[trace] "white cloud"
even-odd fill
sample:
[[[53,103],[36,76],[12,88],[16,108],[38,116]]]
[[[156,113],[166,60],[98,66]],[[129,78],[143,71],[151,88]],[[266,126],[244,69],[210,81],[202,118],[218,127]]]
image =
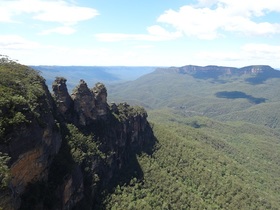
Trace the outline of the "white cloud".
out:
[[[0,5],[0,22],[12,22],[11,17],[12,14],[10,14],[10,11],[6,10],[6,8],[1,5],[1,2]]]
[[[63,27],[58,27],[46,30],[43,31],[38,34],[43,35],[47,35],[49,34],[56,33],[64,35],[69,35],[75,33],[76,30],[74,28],[67,26],[61,26]]]
[[[39,13],[33,16],[34,19],[37,19],[43,21],[53,22],[57,22],[65,24],[76,24],[77,22],[87,20],[92,18],[98,15],[98,13],[95,9],[70,5],[64,1],[52,1],[52,2],[45,3],[47,2],[42,2],[42,4],[38,7],[41,9]]]
[[[195,8],[191,6],[182,6],[178,12],[171,10],[167,11],[158,18],[157,22],[167,23],[173,26],[178,30],[189,36],[196,36],[202,39],[213,39],[218,37],[218,28],[224,24],[220,17],[222,11],[215,11],[208,8]]]
[[[209,7],[209,8],[214,5],[219,1],[217,0],[198,0],[198,4],[195,6],[202,7]]]
[[[230,49],[226,50],[217,48],[217,49],[210,48],[206,49],[178,50],[170,49],[170,51],[158,49],[156,44],[153,48],[153,46],[138,46],[132,45],[117,49],[97,47],[95,48],[69,47],[45,45],[39,45],[38,43],[13,35],[8,36],[0,36],[0,44],[1,54],[7,55],[13,59],[18,59],[22,64],[47,65],[136,65],[141,66],[141,65],[182,66],[187,64],[202,65],[219,65],[240,67],[249,65],[266,64],[273,66],[271,67],[279,68],[280,52],[280,45],[273,45],[254,43],[247,44],[235,50]]]
[[[148,32],[151,37],[154,37],[160,41],[163,40],[169,40],[180,37],[181,35],[181,33],[179,32],[169,32],[162,27],[157,25],[154,25],[147,28],[147,30]]]
[[[228,22],[224,27],[225,30],[228,31],[237,32],[242,33],[248,35],[270,35],[279,34],[280,32],[280,24],[274,24],[266,22],[257,23],[245,18],[241,17],[235,17],[228,21]]]
[[[163,28],[157,25],[155,25],[147,28],[148,34],[135,34],[115,33],[104,33],[96,34],[95,37],[96,37],[98,41],[109,42],[128,41],[162,41],[175,39],[181,36],[181,32],[169,32]]]
[[[279,67],[280,53],[280,45],[277,46],[273,45],[254,43],[249,43],[249,44],[242,45],[238,51],[231,51],[221,50],[223,51],[215,50],[206,50],[198,52],[194,55],[195,60],[203,61],[205,65],[214,64],[232,66],[240,66],[238,67],[249,65],[264,64],[268,64],[274,67]]]
[[[150,49],[155,47],[152,45],[137,45],[135,46],[134,47],[134,48],[139,49]]]
[[[40,44],[33,41],[28,40],[20,36],[16,35],[0,35],[0,48],[3,50],[16,50],[33,49],[37,48],[41,45]]]
[[[274,60],[278,62],[280,59],[280,45],[275,45],[261,44],[252,43],[244,45],[241,49],[245,53],[252,58],[258,60],[258,59],[267,60]]]
[[[237,1],[227,0],[218,0],[217,3],[223,5],[224,8],[227,8],[233,15],[233,13],[244,16],[244,15],[251,16],[260,16],[265,15],[265,13],[273,11],[278,12],[280,11],[280,5],[278,0],[245,0],[241,1],[235,0]]]
[[[256,17],[264,16],[270,12],[280,12],[280,5],[278,0],[245,0],[241,1],[223,0],[200,0],[197,5],[189,5],[183,6],[177,11],[171,9],[160,15],[157,21],[162,23],[166,23],[172,26],[177,30],[188,36],[193,36],[202,39],[214,39],[222,36],[224,32],[233,32],[242,33],[248,35],[267,35],[280,34],[280,23],[259,22],[255,21]]]
[[[98,11],[92,8],[76,6],[76,5],[68,3],[67,1],[59,0],[15,0],[11,1],[0,1],[0,22],[10,22],[17,18],[18,15],[25,14],[30,14],[32,18],[38,20],[42,21],[62,23],[67,25],[71,24],[75,24],[81,21],[87,20],[92,18],[98,15]]]

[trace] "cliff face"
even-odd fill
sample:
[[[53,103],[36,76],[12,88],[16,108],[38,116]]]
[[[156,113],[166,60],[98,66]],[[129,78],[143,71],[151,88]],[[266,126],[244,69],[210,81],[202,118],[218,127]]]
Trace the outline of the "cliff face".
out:
[[[64,204],[71,204],[71,207],[75,206],[77,200],[90,206],[94,206],[97,198],[100,199],[97,194],[102,190],[108,191],[117,184],[127,181],[133,176],[142,176],[138,168],[133,165],[128,165],[132,163],[135,164],[136,154],[143,151],[150,152],[154,142],[154,138],[152,130],[147,120],[147,113],[143,108],[137,107],[132,107],[125,103],[118,104],[107,104],[107,92],[106,88],[103,84],[98,83],[90,90],[84,80],[81,80],[79,85],[72,91],[70,104],[73,104],[73,107],[67,105],[68,109],[64,110],[59,114],[68,113],[72,113],[71,120],[67,115],[64,123],[70,123],[76,126],[80,130],[82,134],[87,135],[93,134],[95,140],[98,144],[99,150],[103,153],[103,157],[96,155],[90,155],[84,160],[82,160],[83,164],[79,165],[79,169],[84,174],[83,181],[86,191],[89,197],[84,195],[78,199],[73,196],[68,196],[69,200],[64,200]],[[57,92],[58,87],[63,86],[64,80],[58,79],[53,84],[54,96],[59,103],[66,104],[66,93]],[[72,187],[75,191],[80,188],[80,180],[78,185]],[[131,173],[124,172],[128,166],[132,169]],[[89,161],[91,164],[84,163]],[[65,194],[71,194],[70,191]]]
[[[91,209],[99,203],[102,198],[101,191],[109,191],[116,185],[127,181],[134,176],[141,178],[141,171],[137,166],[136,153],[151,150],[154,139],[152,130],[147,120],[147,113],[140,107],[131,107],[126,103],[108,105],[106,87],[99,82],[90,90],[83,79],[70,96],[67,89],[65,78],[57,78],[53,84],[53,98],[50,94],[41,77],[40,82],[36,80],[36,84],[40,89],[40,94],[33,98],[34,102],[18,105],[14,110],[14,115],[21,114],[25,117],[23,121],[12,125],[2,123],[1,131],[0,154],[6,154],[11,158],[7,165],[10,170],[10,180],[7,186],[0,189],[0,207],[7,209],[69,209],[76,208]],[[10,116],[5,105],[1,105],[1,122]],[[38,74],[30,70],[35,76],[30,79],[34,82]],[[15,72],[19,66],[14,64]],[[129,167],[129,171],[125,171]]]
[[[84,80],[80,80],[79,84],[73,91],[70,98],[66,85],[66,79],[62,78],[57,78],[54,82],[52,86],[53,87],[54,97],[58,105],[59,112],[67,122],[75,123],[77,125],[87,126],[93,122],[98,119],[105,119],[109,111],[107,101],[107,91],[104,85],[100,83],[97,83],[94,88],[90,90]]]
[[[50,166],[54,157],[60,149],[61,143],[61,136],[53,114],[55,107],[53,100],[42,78],[35,73],[32,69],[16,64],[4,64],[1,65],[0,77],[5,78],[5,82],[0,80],[1,89],[7,90],[0,93],[0,130],[2,130],[0,137],[0,152],[9,156],[11,160],[7,163],[10,170],[10,174],[9,191],[6,187],[2,187],[0,193],[0,206],[4,206],[4,209],[16,209],[20,206],[21,202],[20,196],[24,193],[28,184],[42,180],[47,180]],[[8,77],[5,73],[9,73]]]
[[[68,92],[68,90],[66,84],[66,79],[61,77],[57,77],[52,86],[54,94],[54,99],[56,102],[57,107],[58,111],[62,116],[65,120],[71,121],[72,117],[72,115],[73,101]]]
[[[248,80],[250,81],[248,82],[255,82],[255,80],[262,81],[268,78],[274,77],[279,78],[280,76],[280,72],[266,65],[262,65],[248,66],[240,68],[229,67],[219,66],[209,65],[211,66],[203,66],[188,65],[180,67],[163,68],[157,69],[157,72],[161,73],[165,73],[170,72],[182,74],[188,74],[196,78],[201,79],[216,79],[220,77],[221,76],[240,76],[245,75],[254,77],[256,77],[252,79],[253,81]]]

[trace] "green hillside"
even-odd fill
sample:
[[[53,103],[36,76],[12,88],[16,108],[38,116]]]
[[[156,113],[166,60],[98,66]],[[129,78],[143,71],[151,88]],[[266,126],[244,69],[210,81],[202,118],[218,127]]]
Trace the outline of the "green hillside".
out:
[[[74,125],[64,124],[63,120],[56,121],[63,131],[63,144],[50,168],[51,172],[45,185],[35,185],[21,198],[24,204],[20,209],[29,209],[31,205],[39,208],[42,199],[50,209],[59,209],[52,206],[56,201],[54,197],[65,199],[57,193],[65,179],[73,168],[74,164],[80,164],[85,173],[79,175],[86,190],[82,192],[73,188],[73,197],[75,193],[86,195],[85,203],[76,203],[68,209],[152,209],[199,209],[226,209],[230,210],[243,209],[280,209],[280,116],[279,112],[280,104],[280,73],[267,66],[245,67],[241,69],[211,66],[205,67],[187,66],[180,68],[160,69],[131,82],[108,86],[108,101],[125,102],[144,106],[148,111],[148,122],[137,116],[139,109],[146,118],[146,112],[142,109],[131,108],[125,103],[115,106],[113,115],[109,119],[116,119],[106,123],[99,121],[88,128],[88,132],[98,131],[94,136],[82,134]],[[0,93],[0,143],[4,145],[9,144],[10,139],[5,138],[6,133],[28,127],[32,116],[41,127],[47,126],[43,113],[48,114],[37,98],[45,99],[44,92],[48,89],[44,84],[44,78],[31,68],[13,62],[4,57],[0,61],[0,81],[2,85]],[[10,157],[0,151],[0,187],[3,193],[8,193],[11,176],[9,165]],[[104,138],[104,145],[108,143],[108,148],[92,140],[102,138],[103,132],[111,138]],[[140,132],[145,143],[137,145],[134,141],[128,142],[130,138],[136,140]],[[128,132],[132,128],[131,133],[127,133],[128,139],[117,140],[126,134],[118,131]],[[113,182],[101,181],[114,175]],[[145,123],[149,126],[149,130],[142,130]],[[123,163],[119,154],[125,155]],[[6,202],[0,194],[0,202]],[[119,125],[116,130],[112,130],[114,125]],[[117,150],[108,149],[113,145]],[[124,168],[117,170],[125,162]],[[92,192],[86,187],[92,187]],[[153,137],[148,139],[149,133]],[[96,148],[103,148],[102,152]]]
[[[280,147],[279,133],[271,129],[242,122],[223,123],[203,117],[196,117],[186,118],[175,114],[168,110],[150,111],[150,120],[154,122],[154,131],[158,141],[157,148],[151,156],[143,155],[137,156],[144,174],[144,180],[133,179],[128,185],[118,186],[105,202],[106,209],[280,209],[280,194],[280,157],[279,153]]]
[[[181,74],[167,69],[166,71],[156,71],[150,74],[145,75],[134,81],[116,85],[113,85],[108,88],[111,96],[110,100],[117,101],[127,101],[130,103],[143,105],[146,109],[171,108],[185,116],[205,116],[225,121],[230,120],[241,120],[262,125],[266,125],[273,128],[279,128],[279,124],[277,120],[272,120],[270,116],[280,119],[278,110],[280,99],[280,78],[276,77],[268,77],[271,73],[267,76],[246,74],[238,76],[234,75],[222,75],[217,78],[210,77],[199,79],[190,74]],[[264,78],[259,84],[253,84],[249,81],[258,81],[257,77]]]
[[[279,72],[267,66],[247,67],[240,69],[234,68],[230,70],[236,74],[227,75],[223,73],[224,66],[212,74],[208,71],[217,68],[212,66],[207,68],[199,67],[203,72],[192,71],[193,66],[186,67],[162,69],[146,75],[132,82],[111,86],[109,91],[113,101],[125,101],[145,106],[149,111],[149,119],[153,124],[153,129],[158,142],[154,152],[151,156],[143,154],[137,157],[144,174],[144,180],[133,179],[126,185],[117,187],[114,191],[104,202],[104,208],[109,209],[280,209],[280,152],[280,127],[279,118],[280,99]],[[251,74],[251,69],[259,72]]]

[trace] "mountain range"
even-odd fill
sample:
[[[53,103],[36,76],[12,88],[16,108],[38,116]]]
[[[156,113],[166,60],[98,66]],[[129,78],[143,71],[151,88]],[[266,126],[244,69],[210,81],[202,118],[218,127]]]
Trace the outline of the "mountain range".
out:
[[[144,155],[138,157],[140,165],[144,173],[144,180],[142,184],[133,182],[129,185],[118,188],[106,199],[106,208],[127,209],[245,209],[278,209],[280,205],[279,201],[280,171],[280,158],[279,154],[280,144],[280,127],[279,118],[280,98],[279,94],[280,72],[268,66],[250,66],[242,68],[238,68],[211,66],[202,67],[196,66],[184,66],[182,67],[160,68],[133,81],[120,84],[110,85],[108,89],[110,94],[109,100],[118,101],[127,101],[131,104],[140,104],[148,110],[148,120],[152,123],[155,134],[158,141],[157,148],[151,157]]]
[[[149,74],[147,74],[133,81],[114,85],[110,85],[108,89],[112,98],[109,100],[118,101],[126,100],[133,104],[140,104],[148,109],[171,108],[174,112],[178,112],[185,116],[206,116],[221,120],[245,120],[245,121],[279,128],[280,124],[279,120],[280,116],[277,108],[280,104],[279,86],[280,78],[280,71],[274,69],[268,66],[249,66],[241,68],[210,66],[202,67],[189,65],[189,66],[165,68],[161,68]]]
[[[280,154],[280,116],[279,112],[280,102],[280,72],[266,65],[250,66],[241,68],[210,66],[203,67],[190,65],[181,67],[160,68],[150,67],[94,67],[75,67],[43,66],[35,67],[40,73],[29,67],[17,63],[6,58],[1,58],[0,66],[0,209],[233,209],[280,209]],[[98,81],[95,85],[96,78],[106,81],[106,86]]]
[[[98,82],[102,82],[106,84],[117,83],[134,80],[143,75],[154,71],[156,67],[141,67],[119,66],[46,66],[43,65],[39,66],[29,66],[32,68],[39,71],[46,80],[47,85],[51,88],[52,83],[56,77],[63,77],[67,78],[67,82],[69,90],[72,90],[81,79],[87,78],[87,80],[90,84],[94,84]]]

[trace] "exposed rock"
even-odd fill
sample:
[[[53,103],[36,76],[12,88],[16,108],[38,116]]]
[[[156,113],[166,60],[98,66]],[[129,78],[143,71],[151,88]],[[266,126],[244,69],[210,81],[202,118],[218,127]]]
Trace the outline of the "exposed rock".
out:
[[[117,112],[116,117],[108,126],[104,135],[105,142],[101,147],[105,152],[113,155],[108,157],[108,162],[112,171],[112,173],[117,170],[121,170],[123,166],[127,163],[132,156],[131,154],[141,151],[149,145],[153,140],[153,133],[151,128],[147,120],[147,115],[146,111],[142,108],[138,107],[131,107],[126,103],[122,103],[118,105],[112,105]]]
[[[106,155],[106,159],[94,158],[91,159],[90,173],[87,173],[87,177],[93,177],[83,180],[87,183],[85,186],[85,191],[92,196],[89,198],[84,197],[80,203],[87,203],[94,207],[95,198],[101,191],[106,189],[109,190],[118,183],[118,180],[124,180],[128,177],[133,176],[127,171],[123,172],[132,159],[136,162],[136,153],[153,144],[154,139],[152,130],[147,120],[147,113],[143,108],[130,106],[126,103],[122,103],[118,105],[113,103],[110,107],[107,103],[107,92],[106,87],[102,84],[98,82],[91,92],[86,84],[82,79],[80,83],[73,92],[72,96],[74,103],[74,108],[79,120],[77,126],[83,126],[83,129],[86,133],[93,132],[96,137],[103,143],[99,145],[99,149]],[[68,196],[72,203],[79,199],[75,198],[74,194],[71,189],[67,194],[73,195],[73,197]],[[80,188],[76,185],[72,185],[69,189]],[[130,170],[137,174],[133,169],[132,165]],[[98,181],[96,181],[96,177],[99,177]]]
[[[78,121],[77,124],[85,126],[86,125],[90,124],[93,120],[97,119],[97,112],[95,108],[95,99],[94,95],[90,90],[84,80],[80,80],[80,81],[79,85],[75,88],[71,96],[74,102],[74,110],[77,114]]]
[[[8,145],[0,145],[0,149],[11,157],[10,165],[11,179],[10,188],[12,191],[12,198],[13,208],[16,209],[20,206],[21,201],[20,197],[25,191],[27,184],[47,179],[49,171],[48,170],[53,158],[60,148],[61,142],[61,136],[53,115],[53,109],[54,105],[50,94],[45,84],[41,84],[42,88],[45,92],[38,100],[38,104],[35,110],[39,115],[37,116],[29,112],[27,114],[25,110],[17,110],[22,113],[26,113],[26,117],[29,121],[29,123],[16,126],[14,128],[11,132],[6,134],[6,138],[10,140]]]
[[[161,68],[157,69],[156,72],[161,73],[171,73],[188,74],[193,76],[196,78],[204,79],[211,78],[217,79],[220,76],[235,76],[248,75],[266,77],[273,75],[273,77],[275,77],[279,78],[280,76],[280,72],[270,67],[271,66],[263,65],[248,66],[241,68],[239,68],[220,66],[211,65],[207,66],[203,66],[187,65],[185,66],[179,67]]]
[[[74,110],[76,114],[77,119],[77,123],[75,124],[85,126],[90,124],[94,121],[98,119],[106,119],[109,112],[109,108],[107,102],[107,91],[105,86],[101,83],[97,83],[91,91],[84,80],[80,80],[80,84],[76,87],[71,95],[74,102]]]
[[[99,117],[103,117],[103,118],[107,116],[109,109],[108,111],[107,96],[107,90],[104,84],[98,82],[92,90],[94,94],[96,102],[96,108],[97,114]]]
[[[115,103],[111,103],[110,106],[109,106],[113,113],[118,114],[119,113],[118,108],[118,107]]]
[[[72,117],[73,112],[72,114],[73,101],[68,92],[66,84],[66,79],[62,77],[57,77],[53,83],[52,86],[53,91],[54,95],[54,98],[56,102],[58,110],[63,116],[65,119],[69,121]]]
[[[5,141],[0,141],[0,152],[7,154],[10,158],[9,164],[11,179],[9,186],[4,189],[0,189],[0,209],[49,209],[93,209],[103,191],[108,191],[118,184],[128,181],[134,176],[142,177],[141,169],[137,167],[136,153],[148,149],[147,145],[152,145],[154,141],[153,132],[147,120],[147,114],[144,109],[137,107],[130,107],[127,103],[107,105],[107,88],[101,83],[97,83],[91,91],[83,79],[70,96],[68,92],[65,78],[56,78],[53,84],[54,101],[41,77],[39,95],[33,98],[32,105],[20,104],[14,110],[24,116],[25,121],[14,125],[0,135]],[[31,78],[36,81],[36,76],[33,71],[35,78]],[[0,108],[5,112],[5,107]],[[74,124],[70,128],[68,124]],[[71,142],[71,138],[76,140]]]
[[[65,178],[65,181],[62,187],[62,196],[61,194],[62,200],[62,205],[61,209],[71,209],[80,201],[81,201],[84,196],[84,192],[83,175],[79,167],[77,166],[76,166],[70,175]]]
[[[107,102],[107,90],[104,84],[100,83],[97,83],[93,89],[94,90],[92,90],[95,95],[95,99],[101,103],[104,104],[108,103]]]

